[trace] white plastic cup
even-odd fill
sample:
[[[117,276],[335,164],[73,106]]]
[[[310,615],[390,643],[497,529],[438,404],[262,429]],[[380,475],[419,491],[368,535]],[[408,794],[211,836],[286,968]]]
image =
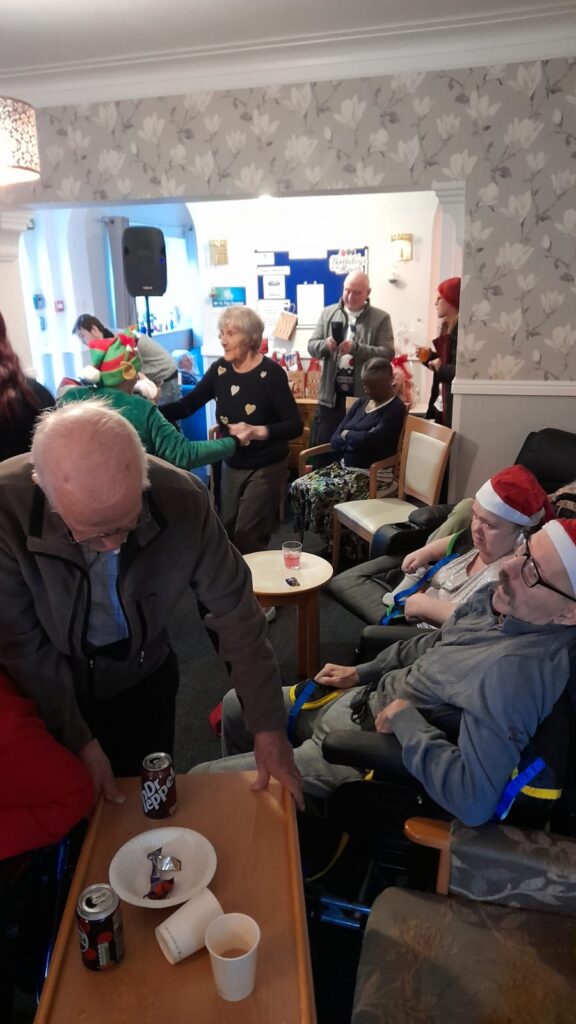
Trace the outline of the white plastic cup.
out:
[[[302,543],[297,541],[287,541],[282,544],[282,550],[285,568],[291,571],[300,569],[302,550]]]
[[[155,929],[156,938],[165,957],[171,964],[175,964],[202,948],[205,944],[206,930],[212,921],[223,914],[222,907],[216,898],[208,888],[202,888],[187,902]]]
[[[223,915],[210,922],[204,940],[210,956],[211,965],[217,991],[222,998],[228,1001],[238,1001],[247,997],[254,989],[258,947],[260,940],[260,930],[258,924],[249,916],[237,912]]]

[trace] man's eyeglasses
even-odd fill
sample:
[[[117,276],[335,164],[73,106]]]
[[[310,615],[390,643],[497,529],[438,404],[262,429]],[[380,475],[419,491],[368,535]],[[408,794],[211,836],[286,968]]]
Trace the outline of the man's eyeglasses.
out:
[[[568,594],[543,580],[531,554],[527,535],[523,533],[515,545],[514,552],[515,557],[524,557],[520,570],[523,581],[528,588],[532,588],[538,585],[560,596],[573,602],[576,602],[576,597]]]
[[[143,508],[138,517],[134,519],[131,523],[116,527],[88,537],[75,537],[69,526],[66,525],[66,531],[68,539],[72,544],[90,546],[91,544],[107,540],[113,537],[120,537],[125,536],[133,531],[139,526],[149,521],[149,513]]]

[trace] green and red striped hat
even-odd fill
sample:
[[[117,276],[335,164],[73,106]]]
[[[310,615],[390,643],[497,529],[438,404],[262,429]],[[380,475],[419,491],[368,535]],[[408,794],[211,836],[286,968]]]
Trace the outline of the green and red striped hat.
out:
[[[119,334],[112,338],[91,339],[88,344],[92,365],[99,373],[98,382],[105,386],[113,387],[127,380],[134,379],[141,367],[141,360],[137,350],[137,338],[126,334]]]

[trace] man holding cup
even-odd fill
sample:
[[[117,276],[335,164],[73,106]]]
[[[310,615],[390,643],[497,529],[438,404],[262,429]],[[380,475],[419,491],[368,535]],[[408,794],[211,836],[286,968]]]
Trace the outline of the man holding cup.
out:
[[[391,361],[394,355],[393,334],[391,319],[388,313],[370,305],[369,297],[371,289],[368,275],[360,270],[349,274],[344,281],[342,297],[338,303],[324,308],[308,344],[308,351],[311,357],[322,361],[322,371],[316,412],[312,432],[312,443],[316,445],[327,443],[345,414],[346,397],[362,397],[361,365],[374,356],[382,356]]]

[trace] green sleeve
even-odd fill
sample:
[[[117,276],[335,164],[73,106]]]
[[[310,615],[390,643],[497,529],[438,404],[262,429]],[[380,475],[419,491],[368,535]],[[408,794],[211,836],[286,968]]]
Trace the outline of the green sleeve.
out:
[[[236,441],[231,437],[216,440],[198,441],[190,441],[171,424],[165,418],[155,405],[151,404],[148,413],[148,442],[146,446],[150,454],[157,456],[179,468],[189,469],[218,462],[233,455],[236,450]]]

